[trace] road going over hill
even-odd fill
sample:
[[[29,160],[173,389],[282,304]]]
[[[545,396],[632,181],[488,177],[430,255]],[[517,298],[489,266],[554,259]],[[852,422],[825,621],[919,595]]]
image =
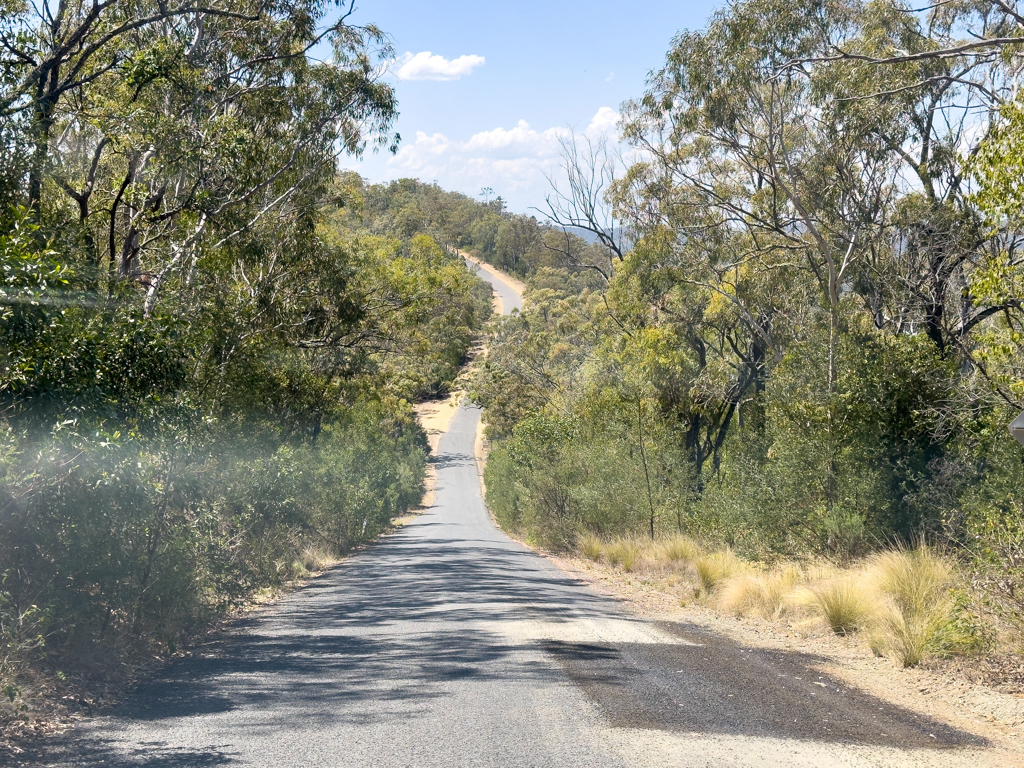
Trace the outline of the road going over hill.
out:
[[[474,766],[502,768],[554,766],[981,765],[977,739],[883,703],[815,671],[818,660],[805,655],[744,649],[719,636],[681,624],[654,624],[634,619],[614,600],[597,595],[493,527],[480,496],[473,448],[480,411],[464,404],[439,444],[436,505],[400,530],[246,620],[189,659],[178,661],[132,692],[121,705],[53,744],[42,763],[63,766],[199,767],[204,766],[420,768]]]

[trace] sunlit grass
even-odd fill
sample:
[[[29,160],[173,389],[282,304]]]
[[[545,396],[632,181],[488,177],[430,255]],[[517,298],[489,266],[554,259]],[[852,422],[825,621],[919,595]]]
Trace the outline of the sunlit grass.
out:
[[[578,547],[581,553],[588,559],[596,562],[601,559],[604,549],[604,544],[600,538],[592,534],[586,534],[581,536],[578,542]]]
[[[741,573],[744,569],[743,565],[730,549],[697,557],[693,562],[693,566],[696,573],[701,591],[705,594],[709,594],[731,577]]]
[[[927,547],[893,550],[876,554],[854,567],[841,568],[824,561],[799,563],[785,562],[766,568],[740,559],[731,549],[708,550],[695,540],[681,535],[655,541],[641,537],[624,537],[608,540],[587,533],[577,539],[577,551],[591,562],[603,562],[626,573],[639,573],[660,583],[663,589],[680,592],[683,603],[694,596],[731,615],[777,621],[785,617],[800,632],[822,631],[825,625],[836,635],[845,636],[861,633],[876,654],[887,656],[903,666],[913,666],[932,653],[964,653],[984,646],[985,636],[977,634],[977,627],[961,626],[954,618],[951,588],[956,578],[953,563]]]
[[[301,565],[308,571],[317,572],[324,570],[337,562],[337,557],[330,551],[321,547],[310,545],[305,548],[302,552],[300,558]]]
[[[800,569],[789,563],[767,572],[744,574],[728,579],[722,588],[719,601],[724,610],[739,616],[757,616],[769,619],[779,618],[791,603],[788,598],[802,578]]]
[[[657,550],[657,558],[672,563],[687,564],[691,563],[704,554],[703,548],[696,542],[689,538],[681,536],[676,536],[659,543]]]
[[[627,539],[618,539],[608,544],[605,549],[605,553],[611,566],[620,566],[626,572],[632,572],[635,568],[641,553],[640,547],[635,541]]]
[[[794,595],[795,601],[803,603],[822,618],[834,633],[841,636],[851,634],[863,626],[871,611],[871,598],[862,580],[852,575],[846,574],[819,582]]]
[[[925,547],[918,547],[911,550],[895,550],[875,555],[868,561],[867,578],[880,598],[873,617],[869,634],[870,645],[877,654],[890,656],[904,667],[917,665],[930,651],[940,650],[944,633],[951,624],[953,603],[951,596],[952,574],[950,567],[941,557]]]

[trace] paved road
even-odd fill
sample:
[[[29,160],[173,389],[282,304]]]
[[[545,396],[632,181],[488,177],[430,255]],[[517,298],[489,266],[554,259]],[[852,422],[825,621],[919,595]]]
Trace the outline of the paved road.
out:
[[[616,602],[593,593],[494,528],[481,501],[472,449],[480,411],[467,405],[459,410],[439,446],[436,505],[409,525],[253,617],[191,659],[182,660],[136,690],[122,705],[54,745],[42,763],[63,766],[199,767],[220,765],[286,768],[316,766],[540,768],[544,766],[979,765],[971,737],[884,704],[815,671],[818,659],[798,654],[752,651],[686,624],[656,625],[631,618]]]
[[[466,259],[466,264],[469,269],[491,284],[495,292],[501,300],[504,313],[509,315],[513,308],[521,311],[523,307],[522,295],[511,285],[496,277],[487,270]]]

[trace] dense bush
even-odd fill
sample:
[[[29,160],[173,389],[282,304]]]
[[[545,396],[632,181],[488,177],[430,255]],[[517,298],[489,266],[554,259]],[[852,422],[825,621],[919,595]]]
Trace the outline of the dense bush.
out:
[[[49,617],[46,635],[51,650],[63,647],[78,652],[91,643],[126,634],[171,637],[216,613],[246,600],[259,588],[277,585],[296,575],[296,564],[305,548],[315,546],[339,553],[382,532],[394,517],[419,502],[425,444],[410,414],[396,415],[379,404],[361,403],[322,429],[315,443],[278,443],[210,425],[188,435],[177,425],[166,424],[159,435],[81,434],[70,426],[43,440],[8,440],[0,526],[0,560],[4,565],[3,597],[14,618],[42,608]]]
[[[86,670],[128,643],[166,642],[172,648],[184,632],[306,571],[308,562],[329,559],[379,535],[397,517],[419,503],[428,446],[412,414],[411,400],[443,392],[450,386],[490,309],[490,294],[462,263],[425,234],[403,239],[348,230],[326,220],[295,242],[257,230],[224,265],[212,260],[194,274],[189,289],[166,297],[148,312],[131,285],[112,284],[107,297],[96,291],[87,268],[40,242],[44,228],[30,223],[22,210],[0,240],[0,265],[3,269],[0,342],[0,673],[14,692],[25,661],[54,655],[63,669]],[[244,272],[264,273],[259,283]]]
[[[1016,501],[1024,467],[1019,448],[1005,432],[1008,410],[969,401],[961,362],[939,352],[925,335],[881,333],[850,303],[845,306],[845,330],[838,348],[838,378],[833,394],[827,392],[827,327],[808,325],[769,369],[761,385],[733,405],[728,401],[729,367],[694,360],[671,319],[652,327],[649,314],[635,319],[628,289],[630,255],[607,291],[580,284],[572,274],[541,270],[528,284],[525,312],[500,322],[476,384],[494,444],[486,471],[488,502],[502,524],[550,547],[572,547],[588,536],[652,535],[690,534],[759,559],[824,554],[844,562],[895,542],[941,540],[958,548],[1011,602],[1019,579],[1021,513]]]
[[[847,562],[888,546],[940,541],[970,573],[983,608],[1024,626],[1023,452],[1005,427],[1024,406],[1024,268],[1021,252],[1019,69],[972,52],[950,58],[926,51],[958,50],[962,33],[984,36],[1011,17],[970,6],[909,12],[901,3],[791,4],[745,0],[717,11],[702,30],[680,32],[642,96],[623,105],[620,129],[635,153],[618,157],[586,143],[567,147],[564,159],[572,187],[568,197],[553,193],[553,217],[587,223],[609,247],[590,261],[592,284],[580,284],[581,259],[530,268],[525,312],[500,322],[476,388],[494,444],[487,476],[488,499],[502,521],[551,546],[573,546],[594,536],[691,534],[755,559],[823,556]],[[981,127],[962,108],[972,98],[993,117]]]

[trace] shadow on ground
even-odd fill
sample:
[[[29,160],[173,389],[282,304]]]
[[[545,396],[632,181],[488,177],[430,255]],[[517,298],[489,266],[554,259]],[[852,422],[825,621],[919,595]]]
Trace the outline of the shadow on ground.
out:
[[[547,642],[545,647],[575,683],[583,688],[612,726],[677,732],[766,737],[908,749],[946,749],[965,746],[987,746],[984,739],[884,701],[852,687],[821,671],[827,659],[807,653],[745,648],[702,628],[680,624],[661,623],[660,627],[684,640],[686,644],[590,644]]]

